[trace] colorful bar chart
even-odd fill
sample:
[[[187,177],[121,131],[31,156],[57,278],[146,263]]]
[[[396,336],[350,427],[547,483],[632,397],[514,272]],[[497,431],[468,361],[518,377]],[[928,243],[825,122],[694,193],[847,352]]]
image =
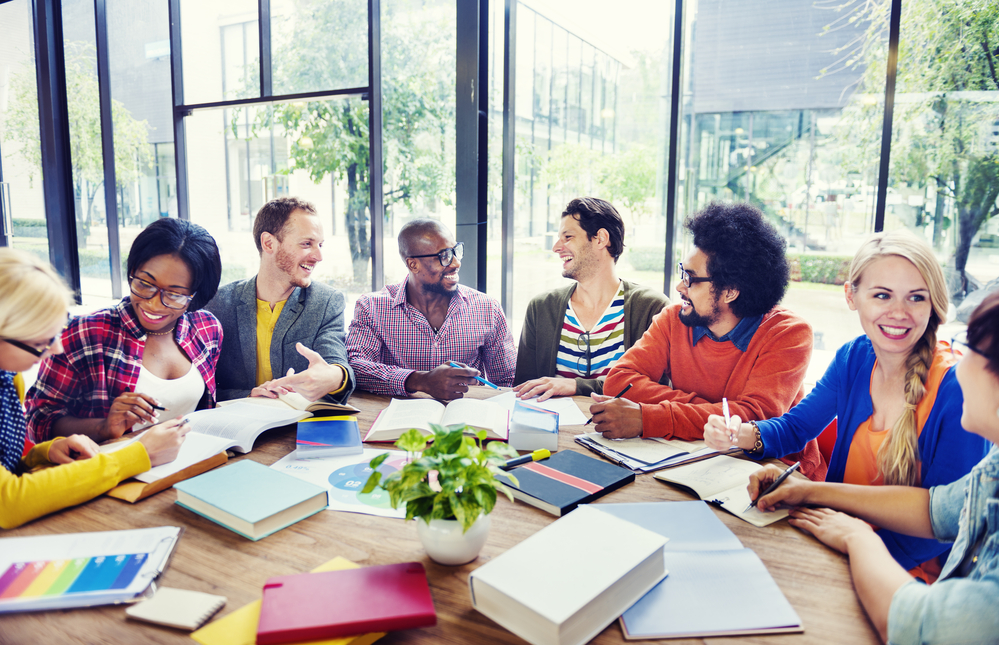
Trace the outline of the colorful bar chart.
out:
[[[148,557],[148,553],[77,558],[70,560],[56,560],[12,563],[0,576],[0,600],[65,595],[127,588],[141,569]]]

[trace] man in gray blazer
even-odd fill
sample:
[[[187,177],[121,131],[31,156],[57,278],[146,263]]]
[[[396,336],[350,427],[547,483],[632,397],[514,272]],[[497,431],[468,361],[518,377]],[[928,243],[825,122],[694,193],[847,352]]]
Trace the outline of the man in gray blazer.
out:
[[[219,401],[256,395],[271,398],[294,390],[312,402],[322,398],[344,404],[353,390],[355,381],[344,347],[344,295],[339,291],[321,283],[311,282],[315,265],[322,260],[323,231],[315,207],[307,202],[291,197],[272,200],[259,209],[254,222],[253,233],[260,257],[258,276],[222,286],[213,300],[206,306],[222,323],[224,335],[216,376]]]

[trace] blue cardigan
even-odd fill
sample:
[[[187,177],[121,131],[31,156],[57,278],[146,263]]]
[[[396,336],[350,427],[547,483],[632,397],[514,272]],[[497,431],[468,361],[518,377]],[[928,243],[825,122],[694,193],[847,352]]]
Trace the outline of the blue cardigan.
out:
[[[814,389],[796,406],[783,416],[758,423],[764,446],[764,457],[777,457],[801,450],[808,441],[817,437],[834,418],[838,419],[838,433],[831,457],[826,481],[842,482],[849,452],[857,427],[874,414],[870,390],[870,377],[876,358],[869,338],[865,335],[852,340],[837,351],[835,358]],[[961,478],[988,454],[989,443],[980,436],[964,431],[961,425],[963,398],[954,369],[949,369],[940,383],[935,402],[918,438],[923,488],[948,484]],[[895,559],[908,570],[936,556],[945,559],[950,546],[932,539],[916,538],[881,529],[878,533]]]

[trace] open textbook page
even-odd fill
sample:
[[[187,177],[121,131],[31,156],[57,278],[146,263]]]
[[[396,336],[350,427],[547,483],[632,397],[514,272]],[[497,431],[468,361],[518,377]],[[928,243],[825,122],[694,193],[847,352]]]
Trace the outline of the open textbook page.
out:
[[[391,442],[397,440],[407,429],[416,429],[427,435],[432,434],[430,424],[448,425],[465,424],[477,430],[485,430],[488,438],[505,440],[508,436],[509,412],[499,405],[489,400],[459,399],[444,405],[435,400],[419,398],[420,399],[392,399],[388,407],[381,412],[364,438],[364,442]]]

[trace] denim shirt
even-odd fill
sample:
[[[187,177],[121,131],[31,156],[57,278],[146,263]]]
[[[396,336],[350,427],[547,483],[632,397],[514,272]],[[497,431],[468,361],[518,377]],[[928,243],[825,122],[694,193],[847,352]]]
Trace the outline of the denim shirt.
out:
[[[967,475],[951,484],[930,488],[930,515],[933,533],[938,540],[955,542],[937,583],[929,586],[915,580],[907,583],[895,592],[889,609],[888,626],[888,640],[890,644],[917,643],[945,643],[954,644],[999,642],[999,496],[999,448],[993,446],[988,455]],[[982,540],[977,560],[966,577],[957,576],[957,572],[968,551],[980,540]]]

